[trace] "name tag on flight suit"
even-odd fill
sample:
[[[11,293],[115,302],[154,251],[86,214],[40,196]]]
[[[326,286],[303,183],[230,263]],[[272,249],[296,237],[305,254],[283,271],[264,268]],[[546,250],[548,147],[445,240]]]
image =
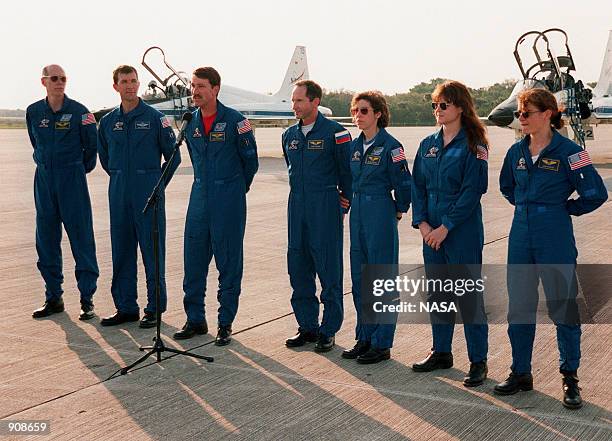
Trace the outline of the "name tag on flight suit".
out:
[[[149,130],[150,128],[150,122],[148,121],[136,121],[135,124],[135,129],[138,130]]]
[[[365,164],[368,165],[372,165],[376,166],[380,165],[381,158],[380,156],[369,154],[371,155],[366,156],[366,159]]]
[[[221,142],[225,141],[225,132],[211,132],[210,135],[210,142]]]
[[[323,150],[324,146],[324,141],[322,140],[309,140],[307,149],[310,150]]]
[[[547,170],[557,171],[559,170],[560,160],[558,159],[541,158],[539,162],[538,167],[539,168]]]

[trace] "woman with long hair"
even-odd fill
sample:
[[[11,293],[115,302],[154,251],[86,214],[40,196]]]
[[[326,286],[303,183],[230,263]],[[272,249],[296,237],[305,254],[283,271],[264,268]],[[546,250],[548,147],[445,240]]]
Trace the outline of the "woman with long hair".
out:
[[[538,299],[538,284],[541,279],[548,306],[548,312],[556,327],[564,395],[563,405],[568,408],[578,408],[582,406],[577,374],[580,360],[580,342],[581,330],[576,301],[577,289],[575,270],[577,255],[571,215],[578,216],[593,211],[607,200],[607,191],[601,178],[593,166],[588,152],[556,131],[563,126],[562,116],[554,95],[545,89],[530,89],[519,94],[517,116],[525,137],[510,147],[506,155],[500,175],[500,189],[507,200],[515,207],[508,247],[508,291],[509,297],[508,330],[512,351],[511,373],[507,380],[497,385],[494,390],[497,394],[508,395],[533,389],[531,365]],[[575,190],[579,198],[569,199]]]
[[[484,231],[482,218],[481,197],[487,191],[488,171],[488,142],[485,129],[477,116],[472,98],[466,86],[456,81],[446,81],[436,87],[432,95],[433,114],[440,129],[422,141],[416,155],[413,170],[412,198],[413,206],[413,227],[419,229],[423,239],[423,254],[426,275],[429,280],[480,279],[484,238]],[[483,384],[487,374],[488,329],[483,302],[483,292],[476,291],[462,295],[434,290],[427,293],[431,311],[436,311],[436,304],[443,301],[452,301],[456,309],[461,310],[470,364],[470,370],[463,383],[467,388]],[[432,326],[433,346],[428,356],[411,367],[417,372],[425,372],[453,367],[453,358],[451,350],[456,314],[451,310],[445,313],[430,312]]]
[[[354,347],[343,352],[342,358],[355,359],[362,364],[370,364],[389,359],[396,326],[397,314],[376,315],[368,317],[362,309],[362,265],[386,265],[390,269],[398,264],[399,253],[398,222],[409,209],[410,201],[410,175],[402,145],[385,130],[390,118],[388,107],[383,95],[375,90],[355,94],[351,103],[351,112],[354,122],[361,131],[360,136],[351,143],[351,165],[353,198],[350,213],[350,257],[353,300],[357,311],[356,342]]]

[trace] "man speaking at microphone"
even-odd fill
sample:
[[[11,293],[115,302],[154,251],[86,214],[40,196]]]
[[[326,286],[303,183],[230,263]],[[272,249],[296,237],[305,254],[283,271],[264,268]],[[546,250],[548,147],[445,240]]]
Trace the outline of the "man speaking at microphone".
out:
[[[184,306],[187,316],[187,321],[182,330],[174,334],[174,339],[186,339],[209,332],[203,308],[208,270],[213,254],[219,274],[218,298],[220,305],[218,312],[218,328],[215,344],[219,346],[227,345],[231,341],[232,323],[237,313],[243,270],[243,244],[246,220],[246,196],[258,167],[257,149],[254,135],[249,121],[238,112],[221,104],[217,99],[219,93],[221,80],[219,73],[213,67],[204,67],[194,70],[192,78],[192,99],[197,108],[186,130],[186,140],[194,171],[194,177],[187,215],[184,239]]]
[[[101,165],[110,176],[109,199],[113,270],[111,290],[117,313],[101,320],[101,326],[111,326],[139,320],[140,316],[137,300],[137,248],[139,244],[145,268],[147,291],[147,305],[139,327],[148,328],[156,326],[155,278],[156,274],[152,232],[153,209],[143,215],[143,209],[166,164],[161,165],[162,154],[167,161],[173,152],[176,139],[170,123],[166,116],[138,98],[139,81],[137,72],[133,66],[121,65],[113,71],[113,87],[121,96],[121,104],[101,119],[98,134],[98,151]],[[165,312],[167,300],[165,277],[165,221],[164,198],[159,201],[159,249],[161,312]],[[166,182],[168,183],[180,162],[180,155],[178,151]]]

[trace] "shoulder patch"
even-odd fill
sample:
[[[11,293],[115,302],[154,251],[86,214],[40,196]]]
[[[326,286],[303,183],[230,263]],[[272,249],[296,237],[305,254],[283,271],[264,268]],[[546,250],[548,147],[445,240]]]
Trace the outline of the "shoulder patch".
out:
[[[84,125],[95,124],[96,122],[95,116],[91,113],[86,113],[82,115],[82,118],[81,122],[83,126]]]
[[[243,134],[252,131],[252,128],[249,120],[245,118],[245,119],[237,123],[237,128],[238,134]]]
[[[592,161],[589,154],[587,150],[583,150],[579,152],[569,156],[568,160],[571,170],[575,170],[592,164]]]
[[[391,151],[392,160],[394,163],[406,160],[404,150],[402,146],[399,146]]]
[[[335,133],[335,140],[336,144],[342,144],[351,141],[351,136],[348,130],[344,130],[337,133]]]
[[[476,157],[481,160],[488,161],[488,150],[485,146],[481,145],[478,145],[477,148]]]

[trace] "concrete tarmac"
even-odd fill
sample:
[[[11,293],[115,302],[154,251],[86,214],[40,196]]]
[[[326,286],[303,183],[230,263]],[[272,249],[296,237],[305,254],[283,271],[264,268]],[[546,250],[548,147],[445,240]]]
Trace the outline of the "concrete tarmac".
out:
[[[422,374],[414,373],[409,366],[426,356],[431,345],[430,325],[398,325],[391,361],[365,367],[340,357],[341,351],[354,345],[355,312],[350,291],[348,247],[348,219],[345,223],[345,321],[331,353],[315,354],[311,345],[299,350],[286,349],[283,341],[295,333],[297,327],[290,303],[290,290],[286,268],[288,179],[279,143],[281,130],[261,128],[256,133],[262,163],[248,197],[248,217],[241,302],[230,346],[215,348],[217,272],[212,262],[209,275],[206,307],[210,333],[179,343],[170,338],[185,322],[182,300],[184,222],[192,176],[187,150],[183,149],[183,164],[166,192],[168,311],[163,315],[162,335],[167,346],[216,357],[213,364],[182,356],[172,356],[158,364],[151,359],[126,376],[112,376],[118,369],[142,356],[138,346],[150,344],[154,331],[139,329],[137,322],[114,328],[101,328],[98,318],[88,322],[78,321],[79,301],[74,275],[74,264],[66,235],[63,240],[66,312],[37,321],[30,314],[44,302],[44,285],[36,267],[32,150],[25,130],[0,130],[0,172],[2,187],[0,218],[0,297],[3,308],[0,323],[0,439],[39,439],[35,436],[8,435],[8,420],[47,420],[51,431],[44,439],[79,440],[287,439],[376,440],[524,440],[612,440],[612,390],[607,382],[612,372],[612,325],[605,323],[583,325],[580,379],[585,407],[571,412],[561,405],[562,392],[554,325],[539,325],[534,350],[534,391],[507,397],[494,396],[491,388],[508,376],[511,359],[505,324],[490,325],[489,380],[481,387],[466,390],[461,383],[469,365],[462,327],[457,325],[453,347],[455,363],[452,369]],[[505,153],[515,137],[511,131],[490,127],[489,191],[484,197],[485,263],[505,263],[509,228],[513,210],[498,191],[499,170]],[[92,199],[100,277],[94,302],[100,317],[114,313],[110,290],[112,269],[106,175],[99,165],[87,178]],[[608,202],[596,212],[573,219],[580,263],[612,264],[612,202]],[[608,188],[612,190],[612,125],[596,127],[597,140],[588,147]],[[420,234],[409,226],[410,213],[400,224],[400,263],[422,265]],[[407,158],[412,159],[420,140],[433,131],[433,127],[389,129],[405,145]],[[143,267],[139,265],[139,304],[144,308],[145,282]]]

